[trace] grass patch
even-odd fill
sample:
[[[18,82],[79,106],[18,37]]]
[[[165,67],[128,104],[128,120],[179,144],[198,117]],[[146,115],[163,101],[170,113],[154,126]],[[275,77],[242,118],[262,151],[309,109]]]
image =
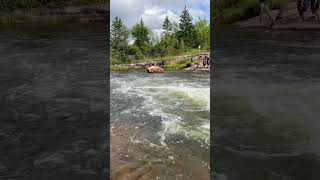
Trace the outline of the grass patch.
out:
[[[135,70],[131,67],[127,66],[112,65],[110,67],[110,71],[117,72],[127,72]]]
[[[7,15],[5,16],[0,16],[0,24],[12,24],[19,23],[19,22],[27,20],[26,18],[20,18],[16,16],[13,16]]]
[[[191,61],[189,62],[185,62],[174,64],[166,64],[164,67],[165,70],[177,70],[184,69],[191,66]]]

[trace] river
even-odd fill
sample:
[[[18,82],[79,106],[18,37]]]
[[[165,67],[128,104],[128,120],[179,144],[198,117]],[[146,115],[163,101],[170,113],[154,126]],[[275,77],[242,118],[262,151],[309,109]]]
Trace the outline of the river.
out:
[[[110,79],[111,87],[110,91],[111,95],[110,103],[111,117],[111,168],[113,179],[121,179],[125,176],[143,176],[143,178],[150,179],[209,179],[210,145],[210,77],[209,72],[166,72],[163,74],[149,74],[145,71],[139,72],[119,73],[113,72]]]
[[[108,86],[106,74],[106,64],[108,56],[106,49],[106,35],[105,24],[62,24],[52,25],[46,24],[0,25],[0,81],[1,85],[0,92],[1,97],[0,106],[0,179],[107,179],[107,168],[108,136],[107,137],[108,117],[107,93]]]
[[[307,32],[271,31],[240,29],[232,27],[217,27],[214,33],[214,50],[215,70],[211,77],[213,83],[211,87],[214,92],[212,105],[214,110],[213,139],[213,156],[214,162],[212,168],[216,180],[288,180],[303,180],[320,179],[320,139],[320,123],[319,119],[320,87],[320,32]]]

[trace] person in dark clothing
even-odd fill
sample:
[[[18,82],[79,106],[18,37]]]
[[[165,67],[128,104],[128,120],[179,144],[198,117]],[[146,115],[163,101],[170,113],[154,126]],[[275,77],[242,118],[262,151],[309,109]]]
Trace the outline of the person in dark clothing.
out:
[[[209,55],[206,59],[207,68],[208,67],[210,66],[210,60]]]
[[[274,23],[274,19],[272,17],[270,12],[268,8],[267,1],[268,0],[260,0],[260,24],[262,20],[262,15],[266,13],[268,17],[271,22],[271,27]]]
[[[319,21],[319,13],[318,15],[319,7],[319,0],[311,0],[310,7],[312,13],[312,17],[310,18],[316,18],[317,21]]]
[[[308,9],[309,5],[309,0],[297,0],[297,7],[299,14],[303,21],[305,21],[308,19],[305,17],[305,13]]]

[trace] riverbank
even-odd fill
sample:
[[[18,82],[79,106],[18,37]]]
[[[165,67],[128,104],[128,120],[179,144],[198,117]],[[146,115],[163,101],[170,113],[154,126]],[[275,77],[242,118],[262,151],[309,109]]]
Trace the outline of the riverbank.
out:
[[[262,16],[262,20],[260,23],[259,6],[258,1],[250,3],[246,1],[243,1],[242,5],[232,6],[225,9],[220,10],[221,12],[216,14],[215,19],[218,24],[232,24],[237,26],[241,28],[258,29],[287,30],[312,30],[312,31],[320,29],[320,21],[314,20],[316,19],[311,19],[307,21],[303,21],[300,16],[297,9],[296,1],[289,0],[291,1],[287,3],[283,2],[282,3],[274,4],[276,2],[270,1],[269,4],[270,12],[273,18],[276,19],[279,13],[279,8],[282,7],[283,11],[282,16],[281,14],[281,19],[277,19],[271,27],[271,21],[267,18],[267,14]],[[311,15],[310,9],[306,16],[308,17],[312,16]]]
[[[17,9],[11,12],[0,13],[0,24],[10,24],[33,23],[48,23],[71,22],[83,22],[102,21],[106,20],[106,19],[109,14],[108,6],[103,4],[95,4],[97,5],[77,6],[70,6],[58,8],[34,8],[26,10],[27,9]]]
[[[204,52],[206,53],[202,53],[195,55],[188,55],[172,57],[172,59],[156,59],[148,60],[144,62],[137,63],[123,64],[119,64],[111,65],[110,67],[111,71],[127,71],[146,70],[147,67],[152,66],[159,66],[163,68],[164,70],[169,71],[180,70],[203,71],[210,71],[210,66],[208,66],[204,67],[202,63],[203,59],[207,56],[209,56],[209,52]]]
[[[256,16],[242,21],[236,22],[235,25],[237,25],[242,28],[264,28],[282,30],[319,30],[320,28],[320,21],[317,21],[314,19],[307,21],[303,21],[299,15],[299,14],[296,7],[296,3],[294,2],[289,2],[287,7],[284,11],[281,19],[277,20],[273,26],[270,26],[270,21],[269,21],[265,18],[263,18],[261,24],[260,21],[260,16]],[[275,19],[278,13],[278,10],[274,10],[270,12],[272,16]],[[311,16],[311,15],[310,11],[307,16]]]

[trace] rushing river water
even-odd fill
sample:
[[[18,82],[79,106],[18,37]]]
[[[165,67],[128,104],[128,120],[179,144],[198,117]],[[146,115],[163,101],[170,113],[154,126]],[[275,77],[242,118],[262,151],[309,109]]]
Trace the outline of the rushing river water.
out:
[[[111,73],[110,85],[111,97],[110,101],[111,105],[111,168],[114,179],[121,179],[122,175],[131,176],[136,176],[140,175],[152,179],[197,179],[209,179],[210,144],[210,77],[208,72],[167,72],[163,74],[149,74],[145,72],[131,72],[129,73]],[[133,168],[129,171],[127,170],[129,165]]]
[[[214,111],[213,157],[214,161],[213,168],[216,180],[313,180],[320,179],[320,137],[320,113],[319,109],[320,103],[320,32],[290,32],[284,31],[274,32],[251,30],[240,30],[236,28],[221,27],[216,29],[214,40],[215,69],[212,75],[214,96],[212,104]]]
[[[0,25],[0,81],[1,85],[0,90],[1,99],[0,104],[0,179],[55,179],[107,179],[107,138],[108,116],[106,112],[108,105],[106,104],[107,96],[106,92],[107,86],[105,70],[107,58],[105,24],[59,24],[55,25]]]

